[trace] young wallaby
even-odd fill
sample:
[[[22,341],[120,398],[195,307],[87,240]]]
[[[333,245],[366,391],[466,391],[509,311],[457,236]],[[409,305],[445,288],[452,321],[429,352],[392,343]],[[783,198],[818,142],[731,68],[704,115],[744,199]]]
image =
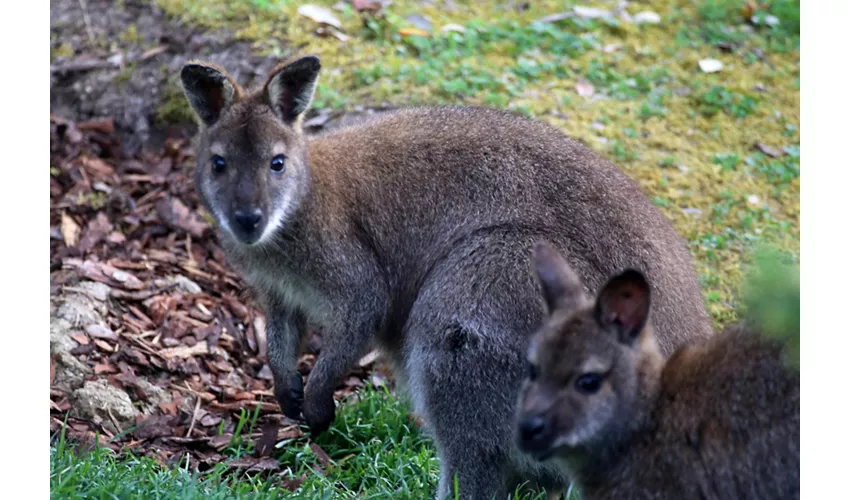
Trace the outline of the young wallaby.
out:
[[[590,286],[598,285],[616,268],[633,265],[646,269],[657,296],[657,320],[662,350],[669,352],[689,339],[706,337],[712,332],[688,251],[668,221],[622,172],[584,146],[546,125],[503,111],[460,107],[414,108],[386,114],[346,128],[307,138],[300,123],[314,93],[321,62],[311,55],[277,67],[261,89],[242,90],[222,68],[202,63],[187,64],[181,74],[186,96],[203,123],[197,151],[197,189],[206,207],[218,221],[221,242],[232,264],[261,297],[267,318],[268,354],[278,400],[286,416],[303,416],[313,432],[325,431],[335,418],[334,388],[373,340],[384,352],[436,442],[441,463],[439,497],[447,496],[456,475],[462,497],[487,499],[505,494],[517,481],[564,483],[557,469],[539,466],[517,451],[512,435],[512,418],[522,377],[527,340],[545,313],[528,259],[534,242],[545,237],[563,251]],[[299,344],[307,325],[317,326],[323,334],[323,348],[304,389],[295,365]]]
[[[536,247],[534,261],[550,313],[529,344],[529,366],[518,404],[516,435],[520,448],[537,459],[559,464],[576,485],[583,500],[633,498],[775,499],[799,498],[799,372],[784,361],[781,343],[739,325],[705,341],[679,349],[667,361],[662,357],[649,319],[651,288],[640,271],[627,270],[608,280],[594,301],[587,300],[582,282],[562,257],[547,244]]]

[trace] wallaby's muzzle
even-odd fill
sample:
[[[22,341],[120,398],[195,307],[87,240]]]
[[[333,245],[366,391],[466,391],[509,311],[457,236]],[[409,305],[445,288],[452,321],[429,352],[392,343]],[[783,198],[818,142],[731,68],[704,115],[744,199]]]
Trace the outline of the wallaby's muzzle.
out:
[[[543,415],[537,414],[519,415],[516,431],[517,433],[517,445],[523,451],[533,456],[539,460],[544,460],[552,454],[550,446],[553,440],[551,423],[548,418]]]
[[[263,234],[266,223],[262,210],[258,208],[235,209],[230,216],[230,220],[227,229],[242,243],[250,245],[258,242]]]

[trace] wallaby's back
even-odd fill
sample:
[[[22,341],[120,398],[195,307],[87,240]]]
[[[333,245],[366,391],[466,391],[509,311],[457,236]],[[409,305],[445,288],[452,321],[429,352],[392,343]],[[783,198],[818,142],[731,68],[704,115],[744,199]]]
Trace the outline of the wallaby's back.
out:
[[[642,195],[636,183],[587,147],[547,125],[511,113],[483,108],[432,107],[411,109],[380,115],[371,120],[311,138],[307,158],[323,188],[316,195],[333,199],[337,216],[341,207],[362,224],[381,254],[394,256],[385,262],[389,276],[412,276],[407,287],[413,293],[432,265],[463,239],[474,235],[478,230],[500,228],[533,234],[555,243],[593,291],[602,285],[606,277],[627,266],[642,269],[650,279],[655,303],[655,325],[662,351],[669,354],[686,340],[710,336],[710,323],[687,248],[666,218]]]
[[[799,372],[788,366],[783,356],[783,346],[778,342],[741,326],[733,326],[701,346],[686,348],[669,360],[663,372],[659,406],[658,423],[667,443],[676,443],[683,458],[690,456],[695,470],[704,470],[707,490],[718,498],[790,498],[799,496],[799,427],[800,405]]]
[[[784,363],[781,344],[737,325],[716,336],[704,344],[688,347],[676,353],[663,368],[657,406],[652,415],[652,423],[646,432],[634,435],[620,465],[586,484],[585,489],[589,499],[641,498],[776,499],[799,498],[799,372]]]

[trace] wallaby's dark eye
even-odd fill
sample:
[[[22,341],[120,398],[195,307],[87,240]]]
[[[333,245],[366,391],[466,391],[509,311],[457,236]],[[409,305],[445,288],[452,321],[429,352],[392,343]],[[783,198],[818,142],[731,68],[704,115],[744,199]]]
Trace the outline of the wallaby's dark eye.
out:
[[[526,363],[526,374],[527,378],[531,381],[534,381],[537,377],[537,368],[532,362],[528,361]]]
[[[285,155],[276,155],[271,161],[270,166],[272,170],[276,172],[280,172],[284,170],[285,164]]]
[[[601,387],[603,379],[599,374],[583,374],[576,381],[576,387],[579,392],[586,394],[592,394],[598,391]]]
[[[223,172],[226,168],[226,164],[225,159],[218,155],[213,155],[211,159],[211,164],[213,173],[219,174]]]

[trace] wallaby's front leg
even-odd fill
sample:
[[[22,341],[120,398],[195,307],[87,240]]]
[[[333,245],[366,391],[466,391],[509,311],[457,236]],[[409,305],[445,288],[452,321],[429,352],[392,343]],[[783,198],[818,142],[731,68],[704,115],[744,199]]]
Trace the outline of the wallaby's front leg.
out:
[[[322,336],[322,348],[316,363],[308,378],[303,412],[312,434],[318,434],[327,430],[335,417],[334,391],[341,380],[352,366],[365,352],[373,335],[376,322],[372,319],[374,314],[356,314],[349,317],[349,321],[342,321],[324,330]]]
[[[302,378],[297,369],[297,362],[301,340],[305,330],[305,324],[302,315],[296,312],[287,312],[276,306],[267,306],[266,310],[267,318],[267,326],[268,360],[274,379],[274,393],[283,412],[287,417],[295,420],[299,418],[302,411],[304,395]]]

